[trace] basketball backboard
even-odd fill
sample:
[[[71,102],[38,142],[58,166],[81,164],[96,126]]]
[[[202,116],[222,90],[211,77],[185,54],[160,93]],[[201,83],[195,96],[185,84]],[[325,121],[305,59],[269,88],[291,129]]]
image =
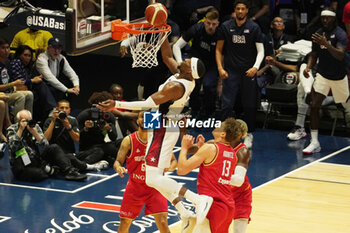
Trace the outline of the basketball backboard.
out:
[[[149,3],[156,2],[153,0],[69,0],[65,12],[54,10],[41,9],[31,5],[27,1],[22,0],[4,21],[10,25],[12,24],[21,26],[25,26],[57,33],[64,34],[65,42],[65,49],[68,55],[78,55],[86,53],[108,45],[118,43],[118,41],[112,40],[111,27],[111,21],[119,19],[127,23],[140,22],[145,21],[144,12]]]
[[[67,47],[67,52],[74,55],[84,53],[110,44],[117,43],[117,42],[111,39],[111,21],[118,19],[120,19],[124,22],[128,23],[133,22],[140,22],[145,20],[144,15],[145,10],[149,3],[155,1],[141,0],[70,0],[69,7],[66,12],[66,24],[67,28],[66,39],[67,45],[72,45],[72,47]],[[67,31],[71,29],[71,33]]]

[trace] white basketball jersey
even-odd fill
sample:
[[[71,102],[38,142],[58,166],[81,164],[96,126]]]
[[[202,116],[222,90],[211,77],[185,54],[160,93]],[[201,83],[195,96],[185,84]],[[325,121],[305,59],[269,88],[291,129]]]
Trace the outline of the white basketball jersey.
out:
[[[167,116],[171,119],[182,119],[179,115],[182,111],[186,103],[189,99],[190,95],[193,90],[195,86],[195,82],[194,80],[190,81],[185,79],[178,79],[176,78],[180,75],[178,74],[174,74],[166,80],[163,84],[159,86],[159,91],[162,90],[165,85],[169,82],[176,82],[181,83],[184,87],[185,91],[182,97],[179,99],[175,101],[169,106],[169,110],[167,114]]]

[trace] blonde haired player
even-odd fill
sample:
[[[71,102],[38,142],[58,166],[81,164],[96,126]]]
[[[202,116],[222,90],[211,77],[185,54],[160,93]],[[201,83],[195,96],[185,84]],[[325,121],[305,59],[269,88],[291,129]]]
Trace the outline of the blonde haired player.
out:
[[[246,129],[242,128],[241,122],[229,117],[222,123],[221,127],[214,129],[212,133],[214,137],[214,141],[210,141],[200,147],[198,151],[191,157],[187,158],[188,149],[193,146],[194,138],[190,135],[185,135],[182,140],[181,149],[178,164],[178,174],[182,175],[188,173],[200,165],[197,185],[198,193],[213,197],[214,201],[203,223],[197,222],[193,232],[202,233],[210,232],[215,233],[228,233],[229,227],[234,217],[235,209],[235,202],[232,193],[232,189],[231,185],[241,185],[244,180],[246,169],[240,166],[236,166],[238,154],[243,153],[249,153],[244,144],[240,142],[247,132]]]

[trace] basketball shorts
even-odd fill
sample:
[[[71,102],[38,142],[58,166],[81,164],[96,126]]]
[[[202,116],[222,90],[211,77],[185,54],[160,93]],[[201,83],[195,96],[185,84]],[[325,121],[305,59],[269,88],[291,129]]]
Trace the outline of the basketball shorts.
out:
[[[342,80],[330,80],[317,73],[315,79],[313,86],[313,87],[316,92],[324,95],[327,96],[331,88],[334,99],[335,103],[342,103],[346,102],[349,96],[349,90],[348,79],[346,75]]]
[[[151,166],[158,167],[164,169],[169,167],[171,160],[174,146],[178,140],[180,132],[178,127],[164,127],[162,125],[160,129],[154,129],[148,131],[148,143],[146,153],[146,165]]]
[[[235,191],[234,195],[235,205],[235,210],[234,219],[242,219],[242,218],[250,220],[250,216],[252,209],[252,189],[250,184],[247,185],[245,189],[242,189]]]
[[[129,180],[127,184],[121,205],[120,216],[121,218],[125,218],[134,219],[139,215],[144,205],[145,205],[145,215],[150,215],[160,213],[168,213],[168,204],[166,199],[155,189],[148,186],[144,184],[137,183]]]
[[[211,231],[213,233],[228,233],[229,231],[229,227],[232,222],[232,220],[234,216],[235,208],[224,203],[224,202],[217,200],[214,199],[213,203],[207,215],[207,219],[209,220]]]

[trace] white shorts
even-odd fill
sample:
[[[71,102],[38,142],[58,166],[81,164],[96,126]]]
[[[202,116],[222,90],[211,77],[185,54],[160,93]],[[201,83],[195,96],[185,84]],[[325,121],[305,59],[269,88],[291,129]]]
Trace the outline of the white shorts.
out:
[[[349,92],[348,79],[346,75],[342,80],[330,80],[325,78],[321,75],[318,72],[315,77],[315,80],[313,84],[313,89],[314,87],[315,92],[322,94],[326,96],[328,95],[330,90],[332,90],[332,94],[334,98],[335,103],[345,103],[349,96]]]
[[[148,129],[148,141],[146,153],[146,165],[162,168],[162,169],[169,168],[173,152],[173,149],[177,142],[180,134],[180,130],[176,127],[172,127],[168,128],[161,127],[160,129]]]

